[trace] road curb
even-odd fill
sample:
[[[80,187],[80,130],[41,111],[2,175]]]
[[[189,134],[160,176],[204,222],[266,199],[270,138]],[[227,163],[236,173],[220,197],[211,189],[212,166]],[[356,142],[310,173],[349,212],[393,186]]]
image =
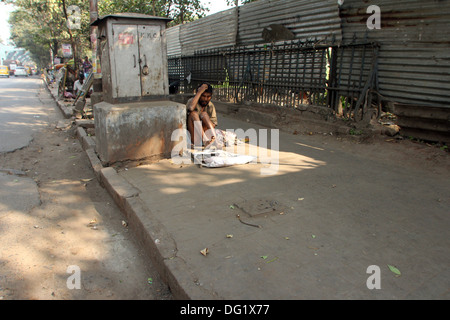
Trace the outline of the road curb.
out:
[[[138,196],[125,199],[125,203],[124,212],[128,220],[129,225],[133,230],[138,240],[151,260],[162,279],[169,287],[175,299],[181,300],[200,299],[212,299],[209,297],[195,289],[195,276],[191,274],[190,270],[184,261],[177,256],[177,248],[175,242],[163,225],[156,220],[149,210],[143,203],[141,198]]]
[[[217,299],[217,295],[199,285],[197,278],[190,270],[183,259],[177,256],[177,248],[176,243],[166,229],[152,214],[149,208],[145,206],[140,196],[141,192],[118,174],[114,168],[110,167],[103,167],[101,162],[95,151],[95,140],[87,135],[85,129],[79,126],[76,131],[79,140],[83,149],[88,157],[94,172],[98,180],[111,196],[122,212],[130,229],[136,237],[138,242],[152,262],[165,284],[169,287],[174,298],[178,300],[183,300],[200,299],[204,300]]]
[[[71,108],[67,107],[57,99],[59,98],[53,94],[49,87],[49,85],[45,78],[46,77],[42,78],[45,88],[47,89],[49,93],[52,97],[60,110],[65,118],[68,119],[72,117],[73,115],[73,111]]]

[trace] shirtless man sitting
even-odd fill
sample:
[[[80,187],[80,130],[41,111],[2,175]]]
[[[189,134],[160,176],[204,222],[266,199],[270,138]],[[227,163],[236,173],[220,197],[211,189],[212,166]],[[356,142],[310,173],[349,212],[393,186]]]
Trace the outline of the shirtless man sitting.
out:
[[[203,146],[207,146],[214,142],[216,138],[216,133],[215,129],[218,123],[217,118],[216,110],[214,105],[211,101],[213,93],[213,89],[211,85],[207,83],[202,83],[197,89],[195,97],[189,100],[186,105],[187,109],[187,128],[191,136],[191,142],[196,146],[200,145],[200,136]]]

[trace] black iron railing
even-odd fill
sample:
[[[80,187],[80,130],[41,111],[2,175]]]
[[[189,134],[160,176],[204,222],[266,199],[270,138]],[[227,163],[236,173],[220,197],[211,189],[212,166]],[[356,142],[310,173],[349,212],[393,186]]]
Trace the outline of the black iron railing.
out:
[[[201,82],[206,81],[215,86],[215,99],[230,102],[250,102],[276,105],[294,108],[304,105],[315,105],[328,107],[349,118],[364,111],[372,92],[377,90],[377,45],[370,43],[330,47],[311,42],[298,42],[288,43],[222,48],[200,51],[191,56],[169,57],[169,76],[173,93],[192,93]]]

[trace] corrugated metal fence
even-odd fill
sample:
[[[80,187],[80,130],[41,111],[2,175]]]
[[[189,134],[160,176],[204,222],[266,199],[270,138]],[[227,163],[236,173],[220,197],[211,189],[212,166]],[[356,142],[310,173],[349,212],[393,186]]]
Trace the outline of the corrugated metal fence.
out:
[[[380,46],[378,71],[379,83],[379,92],[387,99],[400,102],[426,106],[450,108],[450,0],[429,0],[425,1],[409,0],[401,0],[397,1],[383,0],[370,1],[346,0],[341,8],[340,13],[342,19],[343,43],[349,44],[356,39],[360,41],[377,41]],[[369,5],[377,5],[381,10],[381,29],[369,30],[365,22],[370,15],[366,12]]]
[[[333,0],[316,1],[306,0],[294,0],[272,1],[259,0],[239,8],[239,20],[238,45],[247,45],[256,43],[271,42],[271,40],[293,40],[285,38],[290,34],[281,33],[276,27],[281,25],[292,33],[293,38],[302,40],[311,39],[329,44],[336,44],[340,43],[342,36],[337,1]]]
[[[167,33],[168,51],[169,56],[180,54],[177,49],[171,50],[173,48],[181,48],[182,55],[192,55],[195,51],[233,46],[243,46],[289,40],[309,40],[313,39],[318,42],[330,44],[339,44],[342,39],[342,35],[337,2],[333,0],[260,0],[249,4],[214,14],[190,23],[169,28]]]
[[[343,5],[339,7],[336,0],[260,0],[253,3],[213,15],[188,24],[168,29],[167,34],[171,80],[181,80],[180,89],[191,91],[196,81],[208,80],[218,86],[221,98],[237,101],[245,100],[277,104],[295,107],[303,103],[325,105],[349,117],[356,110],[364,110],[375,101],[374,107],[379,107],[381,100],[385,103],[391,101],[431,107],[450,108],[450,0],[401,0],[397,1],[379,0],[345,0]],[[377,5],[381,10],[381,29],[369,29],[367,22],[372,13],[366,11],[370,5]]]

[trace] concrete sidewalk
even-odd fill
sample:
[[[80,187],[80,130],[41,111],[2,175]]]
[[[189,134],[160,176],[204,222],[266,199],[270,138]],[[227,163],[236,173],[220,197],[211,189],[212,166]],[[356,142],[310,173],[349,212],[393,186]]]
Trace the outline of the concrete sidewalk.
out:
[[[158,266],[162,276],[167,282],[177,299],[185,299],[450,299],[450,293],[449,184],[450,173],[445,174],[394,165],[387,160],[370,158],[361,152],[356,154],[341,148],[334,137],[280,134],[279,167],[274,175],[262,175],[260,170],[269,168],[270,164],[256,163],[216,169],[201,168],[194,164],[177,165],[168,159],[153,164],[118,169],[102,168],[99,175],[127,217],[129,224]],[[230,118],[221,114],[221,129],[261,129],[265,128]],[[368,290],[367,281],[373,272],[367,273],[368,267],[374,265],[379,267],[381,289]],[[402,275],[395,274],[388,265],[398,268]],[[206,256],[200,252],[207,248]]]
[[[345,143],[329,135],[296,135],[280,132],[279,152],[272,151],[272,156],[279,156],[279,166],[262,162],[216,169],[202,168],[194,164],[175,164],[171,159],[137,166],[103,168],[95,153],[95,141],[80,126],[77,131],[84,148],[98,177],[123,211],[129,226],[152,259],[177,299],[225,299],[229,300],[254,299],[450,299],[450,241],[448,234],[450,223],[450,172],[447,152],[418,156],[420,150],[397,148],[391,145]],[[254,129],[261,135],[263,127],[219,113],[221,129]],[[380,284],[382,288],[371,290],[367,287],[368,282]],[[369,266],[379,266],[379,272],[368,272]],[[275,169],[269,176],[261,173],[268,169]],[[396,267],[401,274],[396,274],[389,266]],[[200,252],[208,248],[206,256]]]

